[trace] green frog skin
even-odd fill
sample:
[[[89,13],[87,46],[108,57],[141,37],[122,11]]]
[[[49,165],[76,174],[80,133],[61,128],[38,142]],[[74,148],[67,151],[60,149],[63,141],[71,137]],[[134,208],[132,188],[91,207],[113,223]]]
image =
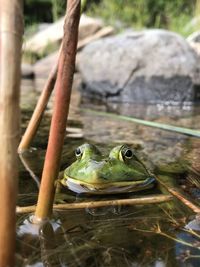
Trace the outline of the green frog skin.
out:
[[[109,156],[105,158],[98,149],[97,147],[91,144],[84,144],[76,149],[75,153],[77,160],[64,170],[64,177],[61,181],[62,184],[77,193],[98,194],[112,194],[139,191],[154,187],[155,181],[155,177],[150,173],[142,162],[138,158],[135,154],[133,149],[126,145],[116,146],[110,152]]]

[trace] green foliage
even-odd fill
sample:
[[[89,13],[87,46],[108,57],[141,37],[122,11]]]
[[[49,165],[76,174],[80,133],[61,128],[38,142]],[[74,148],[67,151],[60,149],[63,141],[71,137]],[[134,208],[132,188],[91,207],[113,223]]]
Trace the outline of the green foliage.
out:
[[[52,7],[53,19],[54,21],[58,19],[65,14],[66,6],[66,0],[51,0],[52,2]]]
[[[25,26],[28,26],[37,23],[35,24],[42,22],[52,22],[56,20],[61,16],[65,14],[66,6],[66,0],[25,0],[24,3],[25,24]]]
[[[41,21],[45,22],[49,22],[52,21],[52,16],[51,12],[48,11],[51,10],[51,1],[49,0],[25,0],[24,3],[24,10],[25,26],[30,25],[41,22]]]
[[[198,9],[197,5],[198,0],[128,0],[82,0],[82,10],[88,12],[88,15],[101,17],[109,23],[115,25],[121,25],[121,27],[146,28],[144,27],[151,28],[149,27],[163,28],[179,32],[184,35],[186,35],[197,29],[185,27],[196,14],[199,9],[200,11],[200,3]],[[56,20],[65,13],[66,5],[66,0],[24,0],[25,25],[27,26],[43,22],[52,22]],[[195,12],[195,5],[197,7]]]
[[[102,17],[108,22],[112,24],[116,23],[116,21],[120,21],[126,26],[137,28],[146,27],[153,27],[170,29],[176,31],[180,32],[185,25],[190,20],[194,13],[196,0],[135,0],[106,0],[96,1],[88,0],[87,7],[88,7],[87,11],[90,15]]]

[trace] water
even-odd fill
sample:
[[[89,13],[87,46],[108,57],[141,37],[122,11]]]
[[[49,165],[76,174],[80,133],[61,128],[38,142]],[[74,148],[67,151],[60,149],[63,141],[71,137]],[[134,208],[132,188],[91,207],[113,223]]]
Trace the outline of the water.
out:
[[[54,211],[52,220],[39,226],[30,223],[30,215],[19,215],[17,222],[17,266],[53,266],[88,267],[97,266],[101,267],[146,266],[200,266],[200,227],[194,214],[178,202],[169,204],[142,205],[131,207],[112,207],[96,209],[61,211]],[[87,142],[96,144],[106,154],[117,144],[126,143],[135,147],[147,166],[156,174],[170,177],[194,202],[199,203],[200,194],[198,188],[200,166],[198,161],[200,142],[197,138],[193,138],[182,135],[134,124],[129,122],[113,120],[109,118],[95,116],[80,110],[80,107],[93,107],[87,103],[80,103],[79,93],[75,90],[72,96],[67,133],[64,145],[61,163],[62,170],[75,159],[73,150],[82,143]],[[26,167],[21,163],[20,167],[19,192],[18,204],[22,206],[32,205],[37,201],[38,185],[32,177],[34,172],[35,179],[40,180],[44,159],[51,116],[52,104],[51,99],[44,119],[30,150],[25,153],[23,157]],[[176,125],[200,129],[200,124],[198,108],[192,107],[180,107],[180,109],[163,105],[144,107],[121,106],[114,104],[109,106],[101,105],[95,106],[100,110],[119,111],[123,113],[146,119],[150,119]],[[34,84],[23,81],[22,98],[21,104],[22,112],[23,132],[30,117],[37,98],[39,94],[34,89]],[[70,202],[77,202],[86,200],[66,190],[66,200]],[[105,199],[113,198],[109,196]]]

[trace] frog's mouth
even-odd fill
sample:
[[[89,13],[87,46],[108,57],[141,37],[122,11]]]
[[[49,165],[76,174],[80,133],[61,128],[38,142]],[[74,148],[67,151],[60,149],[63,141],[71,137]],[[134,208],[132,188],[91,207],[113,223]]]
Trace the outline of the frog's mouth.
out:
[[[135,192],[151,188],[155,185],[155,181],[156,181],[154,177],[149,177],[144,180],[136,181],[130,181],[118,182],[106,183],[92,184],[77,180],[73,178],[64,176],[66,177],[60,181],[65,186],[66,186],[72,191],[78,193],[99,194],[111,194],[122,193]]]

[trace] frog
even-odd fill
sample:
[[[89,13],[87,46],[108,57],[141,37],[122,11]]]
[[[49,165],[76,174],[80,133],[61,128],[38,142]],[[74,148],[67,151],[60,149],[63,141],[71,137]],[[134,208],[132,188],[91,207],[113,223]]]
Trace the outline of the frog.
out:
[[[75,149],[76,162],[74,162],[64,170],[64,175],[61,180],[61,184],[76,193],[97,194],[115,194],[120,193],[135,192],[152,188],[156,182],[154,175],[148,170],[143,162],[139,158],[133,148],[125,144],[115,146],[106,157],[102,155],[101,151],[93,144],[85,143]]]

